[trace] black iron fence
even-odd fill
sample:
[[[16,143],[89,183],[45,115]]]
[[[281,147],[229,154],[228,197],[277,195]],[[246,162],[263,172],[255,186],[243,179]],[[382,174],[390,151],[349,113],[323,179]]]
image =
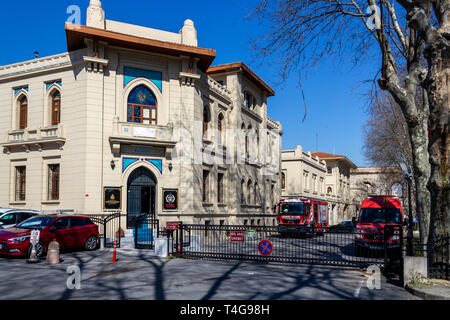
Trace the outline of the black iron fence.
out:
[[[414,239],[413,244],[411,251],[405,249],[405,254],[411,256],[415,256],[426,257],[427,261],[428,277],[430,278],[434,278],[450,280],[450,275],[449,271],[450,263],[449,255],[450,249],[450,237],[447,235],[443,235],[430,242],[427,244],[420,243],[419,239]]]
[[[112,248],[116,239],[117,241],[117,247],[119,248],[126,243],[137,248],[146,248],[153,249],[154,238],[158,236],[159,223],[157,219],[154,219],[154,216],[150,214],[144,214],[133,219],[136,221],[135,228],[130,230],[131,231],[130,235],[126,235],[127,225],[127,215],[119,212],[114,212],[109,214],[97,215],[83,215],[90,218],[98,227],[100,238],[104,247],[107,248]]]
[[[400,228],[369,230],[358,230],[354,228],[334,227],[325,228],[303,227],[284,228],[279,226],[248,226],[226,225],[206,225],[184,224],[180,223],[179,228],[174,240],[175,250],[174,254],[186,258],[246,260],[281,263],[304,263],[366,267],[370,265],[378,265],[382,267],[401,261],[403,241],[403,235]]]
[[[443,279],[450,280],[449,273],[449,269],[450,263],[449,259],[450,243],[450,236],[446,235],[433,240],[428,246],[428,267],[429,277],[434,278],[439,278]]]

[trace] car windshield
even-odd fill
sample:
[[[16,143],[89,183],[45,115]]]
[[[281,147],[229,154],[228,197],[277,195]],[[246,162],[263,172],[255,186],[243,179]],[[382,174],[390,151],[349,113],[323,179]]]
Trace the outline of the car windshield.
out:
[[[399,208],[362,208],[360,216],[358,222],[363,223],[390,223],[401,224],[401,214]]]
[[[280,214],[281,215],[304,215],[305,213],[305,207],[304,203],[283,203],[282,205],[281,203]]]
[[[37,229],[41,230],[47,226],[57,218],[55,217],[35,217],[30,219],[29,219],[21,223],[16,226],[17,228],[32,229]]]

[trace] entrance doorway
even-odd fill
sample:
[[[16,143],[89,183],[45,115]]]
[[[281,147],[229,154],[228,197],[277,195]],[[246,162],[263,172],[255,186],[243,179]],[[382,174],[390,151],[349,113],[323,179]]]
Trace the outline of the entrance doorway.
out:
[[[130,174],[127,185],[127,228],[135,228],[135,223],[134,218],[145,214],[151,214],[155,219],[156,197],[156,191],[157,181],[152,172],[144,167],[139,167]]]

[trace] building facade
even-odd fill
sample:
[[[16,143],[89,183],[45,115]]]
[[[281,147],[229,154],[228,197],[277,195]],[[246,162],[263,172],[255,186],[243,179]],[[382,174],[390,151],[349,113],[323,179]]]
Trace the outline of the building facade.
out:
[[[82,214],[96,214],[119,210],[131,218],[144,213],[151,213],[162,222],[178,220],[188,223],[217,224],[273,224],[273,209],[281,194],[281,124],[267,117],[267,99],[276,93],[243,63],[211,67],[216,51],[198,46],[197,33],[192,20],[186,20],[179,34],[107,20],[100,1],[91,0],[87,13],[87,26],[65,24],[68,52],[0,67],[0,123],[3,152],[0,157],[0,206],[46,210],[72,211]]]
[[[321,152],[313,152],[312,156],[317,157],[326,163],[325,186],[327,201],[329,205],[329,221],[330,225],[336,224],[343,220],[348,220],[357,215],[357,203],[352,197],[350,190],[350,171],[357,168],[357,166],[345,156],[325,153]]]
[[[408,208],[409,205],[408,200],[408,194],[407,185],[405,181],[404,175],[399,167],[360,167],[351,170],[351,185],[353,198],[362,200],[370,195],[393,195],[399,198],[402,204],[402,208]],[[412,187],[411,194],[413,200],[414,198],[414,191]],[[413,212],[414,210],[414,201],[412,201]]]
[[[326,201],[325,185],[326,163],[318,158],[312,156],[311,152],[304,152],[301,146],[297,146],[295,150],[282,150],[282,168],[281,181],[282,197],[292,197],[311,198]]]

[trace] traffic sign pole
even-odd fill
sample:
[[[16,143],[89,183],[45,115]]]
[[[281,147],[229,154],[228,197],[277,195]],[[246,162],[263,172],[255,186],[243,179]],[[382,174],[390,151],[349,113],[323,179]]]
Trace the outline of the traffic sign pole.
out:
[[[39,257],[36,256],[36,244],[39,242],[40,232],[39,230],[32,230],[30,238],[30,242],[32,245],[31,253],[29,258],[27,261],[27,263],[36,263],[40,261]]]

